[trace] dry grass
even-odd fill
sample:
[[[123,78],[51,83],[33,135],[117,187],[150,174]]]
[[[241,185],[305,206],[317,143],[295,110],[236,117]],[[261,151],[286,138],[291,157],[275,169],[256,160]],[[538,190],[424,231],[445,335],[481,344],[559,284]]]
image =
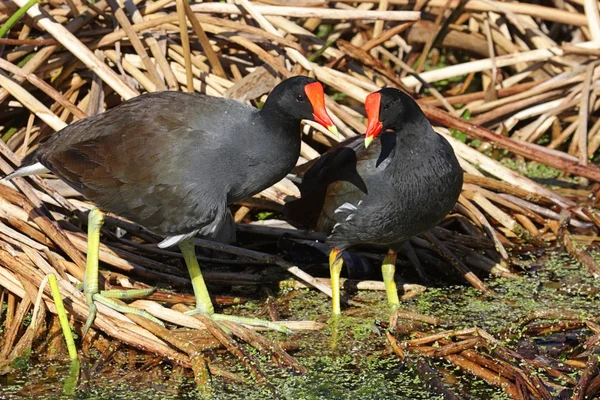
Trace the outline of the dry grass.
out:
[[[386,334],[393,351],[398,357],[414,367],[418,374],[433,387],[436,393],[444,394],[444,398],[459,398],[452,390],[444,386],[441,375],[418,355],[433,359],[440,359],[485,381],[490,385],[500,388],[512,399],[554,399],[548,388],[569,388],[573,393],[573,400],[594,397],[600,387],[600,379],[597,374],[598,362],[597,356],[599,335],[597,322],[590,319],[581,319],[577,313],[561,310],[541,310],[517,322],[510,330],[504,332],[503,339],[518,340],[522,342],[532,342],[537,338],[557,332],[567,332],[584,327],[588,328],[592,333],[582,345],[572,349],[567,360],[560,362],[553,361],[545,362],[525,357],[518,352],[507,347],[499,340],[481,328],[469,328],[458,331],[439,331],[432,334],[423,332],[418,328],[411,332],[411,339],[397,340],[407,333],[396,327],[396,320],[401,319],[426,322],[431,325],[439,325],[439,321],[414,316],[396,315],[392,317],[392,328]],[[572,379],[572,373],[578,369],[583,370],[579,381]]]
[[[536,4],[482,0],[465,2],[389,0],[373,1],[268,0],[262,4],[241,0],[225,3],[191,3],[167,0],[123,2],[112,0],[89,3],[72,0],[52,0],[32,7],[0,42],[3,49],[0,64],[0,169],[7,174],[44,138],[77,119],[98,113],[144,91],[169,90],[195,91],[260,104],[278,79],[297,74],[311,74],[327,86],[327,104],[342,135],[338,138],[312,123],[305,126],[300,164],[314,158],[341,139],[364,132],[362,104],[367,94],[384,86],[400,87],[415,96],[438,131],[451,142],[466,172],[464,190],[453,213],[426,237],[413,239],[406,253],[416,267],[422,262],[451,263],[476,288],[488,290],[474,272],[513,277],[509,248],[533,249],[562,245],[597,277],[600,268],[579,245],[595,245],[600,224],[596,197],[600,188],[600,168],[590,160],[597,158],[600,145],[599,91],[600,21],[597,1],[565,1],[559,9],[547,2]],[[6,305],[2,355],[5,366],[51,327],[32,323],[36,331],[23,329],[22,320],[29,311],[45,274],[56,273],[71,321],[79,329],[87,314],[84,297],[74,286],[82,280],[85,261],[85,232],[68,221],[73,215],[82,218],[91,205],[49,177],[22,180],[0,186],[0,306]],[[113,216],[106,225],[125,229],[124,239],[106,234],[99,258],[114,271],[106,275],[106,286],[143,287],[165,281],[179,289],[189,284],[185,274],[166,263],[179,255],[156,249],[157,237]],[[200,382],[206,373],[200,345],[188,343],[148,321],[100,307],[94,328],[125,343],[194,370]],[[252,210],[279,210],[285,196],[299,194],[287,178],[253,199],[233,207],[240,230],[272,238],[288,233],[299,239],[315,240],[314,234],[257,226],[250,217]],[[329,294],[329,286],[279,257],[198,240],[198,245],[237,255],[237,262],[274,262],[307,283]],[[194,300],[189,296],[160,292],[139,304],[161,319]],[[543,165],[552,178],[550,187],[526,177],[523,171]],[[0,23],[5,23],[25,0],[0,3]],[[237,274],[218,277],[207,272],[207,280],[249,283]],[[180,317],[177,324],[206,330],[197,319]],[[49,290],[44,290],[43,302],[51,314],[56,312]],[[225,347],[235,346],[212,325],[209,329]],[[231,330],[242,340],[259,343],[254,334]],[[465,365],[466,348],[450,361]],[[290,364],[281,351],[262,346]],[[516,383],[509,382],[513,395],[518,398]],[[210,372],[228,374],[209,364]],[[220,344],[208,335],[204,343]],[[247,364],[259,380],[263,376]],[[376,283],[363,286],[380,290]]]

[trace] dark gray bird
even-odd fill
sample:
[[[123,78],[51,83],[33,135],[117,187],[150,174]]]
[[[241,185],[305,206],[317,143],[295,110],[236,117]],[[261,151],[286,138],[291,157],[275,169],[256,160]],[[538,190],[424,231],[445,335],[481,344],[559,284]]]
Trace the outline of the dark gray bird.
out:
[[[192,238],[196,233],[213,239],[230,219],[227,205],[258,193],[279,181],[294,167],[300,153],[300,122],[304,119],[313,119],[333,131],[337,131],[324,106],[324,92],[321,84],[310,78],[299,76],[285,80],[275,87],[261,110],[230,99],[179,92],[160,92],[138,96],[106,112],[74,123],[55,134],[25,161],[25,165],[7,178],[51,171],[98,206],[89,215],[89,248],[84,289],[90,309],[86,331],[94,317],[95,307],[93,300],[98,297],[98,255],[99,233],[103,220],[103,211],[112,212],[131,220],[166,238],[158,247],[180,246],[192,279],[198,312],[213,315],[214,310],[197,262]]]
[[[389,248],[382,269],[389,304],[394,309],[400,305],[394,280],[396,253],[403,242],[411,237],[425,232],[438,224],[453,207],[461,191],[463,180],[463,172],[450,144],[433,130],[429,122],[415,101],[407,94],[391,87],[369,95],[365,103],[368,125],[365,137],[357,136],[344,141],[320,157],[304,175],[300,188],[302,197],[285,205],[284,213],[292,221],[329,234],[326,242],[332,250],[330,254],[330,267],[333,297],[333,314],[340,314],[339,293],[339,277],[342,265],[341,252],[354,245],[365,244],[383,245]]]

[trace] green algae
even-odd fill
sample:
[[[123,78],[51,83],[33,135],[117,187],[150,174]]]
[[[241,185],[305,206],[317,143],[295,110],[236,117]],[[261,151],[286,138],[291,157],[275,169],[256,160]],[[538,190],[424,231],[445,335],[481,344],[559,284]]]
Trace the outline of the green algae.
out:
[[[357,292],[352,299],[364,305],[334,322],[329,319],[330,301],[317,291],[282,289],[276,298],[276,305],[283,319],[302,319],[329,322],[325,330],[313,332],[300,332],[286,339],[298,348],[291,353],[309,372],[304,376],[278,369],[268,357],[247,346],[247,351],[257,358],[260,366],[281,399],[435,399],[443,397],[431,392],[428,384],[410,364],[399,360],[388,350],[384,329],[380,323],[386,321],[389,315],[384,292]],[[497,295],[484,295],[469,286],[450,285],[429,289],[421,295],[402,303],[403,309],[437,317],[442,321],[441,325],[430,330],[460,329],[478,326],[499,338],[502,331],[521,332],[519,321],[535,311],[565,309],[583,316],[600,316],[600,281],[589,276],[585,268],[565,254],[554,254],[546,258],[524,257],[519,264],[527,271],[519,279],[491,278],[485,282]],[[119,399],[141,398],[150,399],[259,399],[276,398],[274,393],[253,381],[242,365],[233,357],[219,353],[212,356],[213,362],[221,367],[245,377],[250,383],[243,384],[227,382],[219,378],[213,379],[211,396],[202,395],[196,389],[190,372],[171,374],[172,367],[162,363],[153,374],[124,367],[120,374],[113,372],[119,368],[114,366],[93,377],[85,389],[77,392],[74,398]],[[37,363],[0,380],[0,393],[7,398],[58,398],[61,393],[61,385],[68,376],[68,362],[47,367],[46,363]],[[503,392],[441,360],[430,363],[456,378],[445,384],[463,399],[507,399]],[[226,313],[266,317],[264,302],[254,301],[227,308]],[[268,338],[282,340],[286,338],[276,333],[268,333]],[[514,337],[503,344],[510,347],[517,342]],[[592,253],[597,260],[600,254]]]
[[[524,162],[513,159],[504,156],[500,162],[507,167],[514,170],[519,171],[529,178],[538,179],[552,179],[557,178],[562,175],[562,171],[559,170],[550,166],[533,161]]]

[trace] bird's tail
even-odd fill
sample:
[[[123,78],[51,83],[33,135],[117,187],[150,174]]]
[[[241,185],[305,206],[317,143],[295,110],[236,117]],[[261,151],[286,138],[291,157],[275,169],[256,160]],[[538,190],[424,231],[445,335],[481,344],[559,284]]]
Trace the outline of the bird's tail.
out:
[[[1,179],[9,180],[16,177],[20,177],[39,174],[51,172],[40,163],[36,161],[36,163],[23,166],[19,168],[12,173]]]

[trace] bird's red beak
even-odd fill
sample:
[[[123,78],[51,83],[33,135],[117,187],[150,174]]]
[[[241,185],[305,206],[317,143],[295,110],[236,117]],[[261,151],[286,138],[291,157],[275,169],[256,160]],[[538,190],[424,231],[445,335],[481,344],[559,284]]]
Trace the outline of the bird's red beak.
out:
[[[318,82],[314,82],[305,86],[305,92],[313,108],[313,116],[316,122],[322,125],[331,132],[337,135],[338,131],[327,111],[326,111],[323,86]]]
[[[380,105],[381,95],[378,93],[372,93],[367,96],[365,103],[365,108],[368,120],[368,124],[367,129],[365,136],[365,147],[368,147],[370,144],[381,131],[383,126],[379,119]]]

